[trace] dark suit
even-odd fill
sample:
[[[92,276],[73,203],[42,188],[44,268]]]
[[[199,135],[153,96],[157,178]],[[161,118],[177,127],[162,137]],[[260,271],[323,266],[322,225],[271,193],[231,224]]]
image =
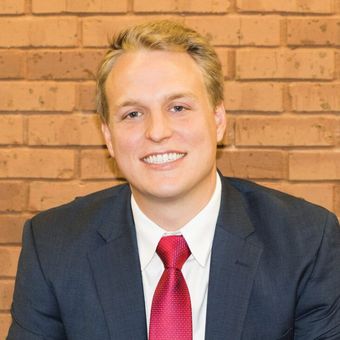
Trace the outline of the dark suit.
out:
[[[247,339],[269,340],[280,339],[340,339],[340,231],[336,217],[324,209],[282,193],[267,189],[246,181],[234,179],[222,179],[222,201],[213,243],[208,296],[206,335],[206,340]],[[23,249],[20,259],[12,310],[14,321],[7,339],[23,340],[52,339],[87,340],[125,339],[140,340],[147,338],[142,280],[134,225],[130,204],[130,191],[127,184],[78,199],[71,203],[39,214],[25,225],[23,240]]]

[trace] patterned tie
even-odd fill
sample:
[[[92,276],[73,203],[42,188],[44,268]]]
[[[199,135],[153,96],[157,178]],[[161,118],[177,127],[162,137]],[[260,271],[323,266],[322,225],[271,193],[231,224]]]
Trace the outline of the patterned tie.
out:
[[[191,253],[189,248],[183,236],[166,236],[161,239],[156,250],[164,265],[164,271],[156,288],[153,298],[151,310],[149,340],[192,340],[192,315],[190,297],[187,285],[181,271],[183,265]]]

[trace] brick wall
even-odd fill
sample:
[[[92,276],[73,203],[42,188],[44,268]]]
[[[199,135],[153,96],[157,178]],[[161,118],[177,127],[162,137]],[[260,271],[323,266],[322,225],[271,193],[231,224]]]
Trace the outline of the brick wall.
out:
[[[223,144],[219,150],[218,163],[224,174],[252,179],[264,184],[305,198],[334,211],[340,215],[340,0],[90,0],[0,0],[0,283],[0,339],[4,338],[10,321],[9,312],[24,220],[38,211],[66,202],[74,197],[115,184],[119,175],[115,165],[110,162],[98,129],[99,120],[94,113],[94,74],[107,42],[107,37],[118,29],[129,24],[157,18],[174,18],[191,26],[212,39],[222,60],[226,82],[225,93],[229,124]]]

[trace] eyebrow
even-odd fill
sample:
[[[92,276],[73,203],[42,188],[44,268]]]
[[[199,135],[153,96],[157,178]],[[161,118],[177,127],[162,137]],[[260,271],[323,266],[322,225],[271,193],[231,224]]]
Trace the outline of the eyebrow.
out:
[[[186,92],[182,93],[176,93],[165,98],[169,101],[185,97],[186,98],[188,97],[192,99],[197,99],[197,96],[191,92]]]
[[[191,92],[183,92],[178,93],[175,93],[168,96],[165,96],[164,99],[166,101],[170,101],[182,98],[186,98],[197,99],[197,96]],[[115,106],[118,108],[126,107],[131,106],[144,106],[140,101],[132,99],[127,99]]]

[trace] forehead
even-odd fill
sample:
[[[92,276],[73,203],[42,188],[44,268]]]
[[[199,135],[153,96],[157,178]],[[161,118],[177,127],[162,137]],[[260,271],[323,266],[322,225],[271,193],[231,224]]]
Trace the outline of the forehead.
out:
[[[179,67],[186,67],[195,68],[200,71],[200,69],[196,62],[187,52],[158,50],[139,49],[137,50],[124,52],[118,57],[112,68],[111,72],[125,66],[136,68],[141,67],[145,68],[162,67],[169,67],[169,63],[175,65]]]
[[[204,82],[203,75],[200,68],[191,56],[184,52],[157,51],[139,50],[140,51],[127,52],[118,57],[110,72],[106,82],[106,87],[109,91],[113,86],[116,91],[117,87],[121,88],[124,86],[131,88],[138,87],[144,84],[145,88],[152,85],[164,87],[172,85],[175,86],[201,86]]]

